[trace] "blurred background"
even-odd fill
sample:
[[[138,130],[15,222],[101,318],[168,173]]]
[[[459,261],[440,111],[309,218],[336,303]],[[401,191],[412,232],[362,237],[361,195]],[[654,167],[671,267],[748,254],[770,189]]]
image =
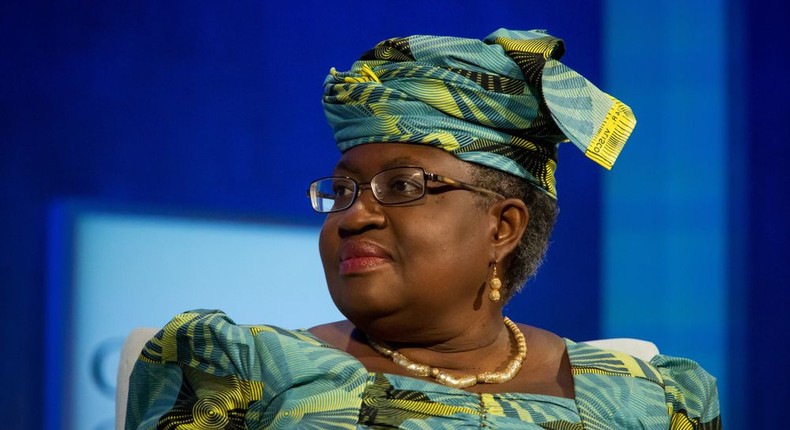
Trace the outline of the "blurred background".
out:
[[[538,2],[519,0],[338,3],[312,1],[140,2],[7,2],[0,6],[0,277],[3,332],[0,402],[3,429],[111,429],[114,361],[123,335],[134,326],[162,326],[169,316],[192,307],[221,307],[239,322],[310,326],[316,317],[335,318],[325,294],[315,249],[321,217],[311,212],[304,192],[310,180],[329,174],[338,156],[320,107],[321,84],[331,66],[344,71],[363,52],[385,37],[435,34],[482,38],[498,28],[543,29],[565,40],[567,52],[562,61],[633,108],[639,124],[612,172],[605,172],[569,144],[560,151],[558,183],[561,214],[545,266],[505,311],[514,319],[550,329],[574,340],[633,336],[654,341],[664,353],[693,357],[719,379],[726,428],[781,428],[782,407],[790,398],[787,328],[788,228],[786,222],[789,147],[781,127],[787,120],[789,91],[785,3],[772,0],[657,1],[601,0]],[[326,315],[295,305],[286,317],[275,312],[289,293],[295,302],[329,308]],[[121,330],[92,344],[92,328]]]

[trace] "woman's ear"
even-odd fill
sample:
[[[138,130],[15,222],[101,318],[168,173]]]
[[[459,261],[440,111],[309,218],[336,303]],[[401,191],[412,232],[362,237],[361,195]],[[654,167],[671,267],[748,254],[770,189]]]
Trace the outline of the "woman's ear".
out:
[[[497,201],[489,208],[489,212],[492,216],[494,220],[492,227],[492,244],[494,247],[495,257],[496,261],[501,261],[511,254],[518,245],[526,231],[529,220],[529,211],[526,205],[521,199],[510,198],[503,200]]]

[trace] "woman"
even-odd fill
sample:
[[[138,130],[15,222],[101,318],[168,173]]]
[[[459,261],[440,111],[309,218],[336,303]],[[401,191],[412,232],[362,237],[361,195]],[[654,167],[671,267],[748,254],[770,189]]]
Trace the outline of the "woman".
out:
[[[658,356],[648,363],[618,352],[600,350],[502,317],[503,305],[536,270],[545,251],[556,214],[554,173],[557,143],[570,139],[597,163],[610,168],[635,123],[630,110],[557,61],[563,50],[561,41],[543,33],[499,30],[483,41],[429,36],[385,40],[360,58],[346,74],[332,70],[325,83],[324,108],[342,154],[332,176],[314,181],[309,191],[314,210],[327,214],[320,237],[320,250],[331,298],[348,320],[295,331],[269,326],[240,326],[218,311],[193,311],[178,316],[146,346],[132,376],[126,428],[392,428],[711,429],[720,427],[715,381],[691,360]]]

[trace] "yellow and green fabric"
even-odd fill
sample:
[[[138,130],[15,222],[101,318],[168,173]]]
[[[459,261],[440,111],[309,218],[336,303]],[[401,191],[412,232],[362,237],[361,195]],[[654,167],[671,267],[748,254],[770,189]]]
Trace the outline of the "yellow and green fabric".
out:
[[[575,399],[523,393],[476,394],[405,376],[369,372],[354,357],[323,343],[305,330],[288,330],[266,325],[253,326],[237,325],[220,311],[193,311],[179,315],[149,342],[141,354],[131,376],[126,428],[131,429],[449,429],[473,428],[583,430],[623,429],[702,430],[721,428],[715,380],[693,361],[660,355],[648,363],[620,353],[598,349],[585,344],[566,341],[575,383]]]
[[[397,142],[432,145],[449,151],[461,159],[503,171],[525,179],[556,198],[555,175],[558,143],[571,141],[590,158],[606,168],[611,168],[635,125],[634,115],[626,105],[600,90],[582,76],[558,61],[564,52],[564,42],[541,31],[515,31],[500,29],[483,40],[421,35],[385,40],[361,56],[346,73],[332,70],[324,83],[323,107],[341,153],[361,143]]]

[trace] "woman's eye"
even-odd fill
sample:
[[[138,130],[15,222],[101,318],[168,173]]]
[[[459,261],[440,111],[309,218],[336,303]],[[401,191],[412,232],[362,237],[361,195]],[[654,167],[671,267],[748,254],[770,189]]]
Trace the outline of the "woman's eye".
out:
[[[422,185],[414,180],[407,178],[393,178],[390,182],[389,187],[392,192],[400,194],[406,194],[410,195],[415,194],[419,194],[422,189]]]
[[[350,187],[344,184],[335,184],[332,188],[333,194],[337,197],[341,197],[350,194],[352,191]]]

